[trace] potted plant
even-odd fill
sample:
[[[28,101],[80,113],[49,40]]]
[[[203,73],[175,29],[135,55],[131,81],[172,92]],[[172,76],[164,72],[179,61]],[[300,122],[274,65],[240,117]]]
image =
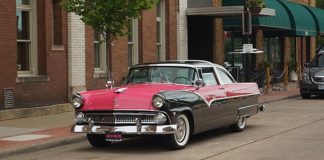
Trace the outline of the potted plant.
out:
[[[249,7],[249,9],[252,14],[256,14],[261,12],[262,8],[265,8],[266,7],[264,1],[262,0],[246,0],[245,4],[248,9]]]
[[[297,75],[296,71],[297,65],[296,60],[290,60],[288,64],[289,78],[290,81],[295,81],[293,82],[297,81],[298,77],[297,79]]]

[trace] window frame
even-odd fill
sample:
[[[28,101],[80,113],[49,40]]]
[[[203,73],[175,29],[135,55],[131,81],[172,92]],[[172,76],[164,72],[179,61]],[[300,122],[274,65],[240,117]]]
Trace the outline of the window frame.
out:
[[[165,0],[160,0],[156,5],[156,50],[157,60],[160,61],[165,61],[166,59],[166,47],[165,45],[166,41],[165,28],[166,30],[165,13]],[[158,9],[159,7],[159,11]]]
[[[139,48],[138,43],[139,39],[138,32],[138,19],[133,19],[131,24],[130,25],[131,30],[132,31],[128,30],[129,34],[131,34],[131,37],[132,41],[130,41],[130,35],[128,37],[128,66],[130,67],[139,63],[139,56],[138,52]],[[132,51],[130,54],[129,50],[130,52],[130,46],[132,46]]]
[[[29,40],[18,39],[18,37],[16,37],[16,42],[18,43],[16,44],[21,43],[29,42],[29,53],[29,69],[25,71],[19,71],[18,68],[18,62],[17,65],[17,76],[20,77],[32,77],[37,75],[38,73],[38,59],[37,55],[38,51],[37,46],[37,1],[35,0],[30,0],[30,4],[29,5],[23,4],[16,4],[16,14],[18,10],[24,11],[28,11],[29,13]],[[18,21],[17,19],[17,23],[18,25]]]
[[[220,81],[221,85],[232,84],[233,84],[237,83],[230,73],[223,69],[218,67],[216,67],[217,76],[219,81]],[[222,72],[230,79],[232,83],[225,83],[223,79],[220,75],[221,75],[220,72]]]
[[[97,73],[106,73],[107,69],[106,62],[106,41],[104,39],[103,35],[99,33],[98,32],[99,36],[99,40],[96,40],[95,37],[96,32],[97,31],[93,30],[93,45],[94,49],[93,47],[94,55],[94,72]],[[95,60],[96,57],[95,56],[96,52],[95,54],[95,44],[98,44],[99,48],[99,67],[96,67]]]

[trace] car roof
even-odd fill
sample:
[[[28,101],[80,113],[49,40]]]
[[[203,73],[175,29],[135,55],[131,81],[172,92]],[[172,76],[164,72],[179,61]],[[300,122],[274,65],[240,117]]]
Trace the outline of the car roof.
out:
[[[212,67],[217,66],[215,67],[223,68],[223,67],[217,64],[214,64],[210,62],[202,60],[171,60],[167,61],[159,62],[149,63],[139,64],[132,67],[154,66],[172,66],[189,67],[195,68],[198,67]]]

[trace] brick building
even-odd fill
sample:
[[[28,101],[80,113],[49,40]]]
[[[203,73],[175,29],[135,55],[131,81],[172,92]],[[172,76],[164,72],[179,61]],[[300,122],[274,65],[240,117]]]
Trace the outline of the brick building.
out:
[[[71,13],[64,12],[59,4],[59,0],[2,0],[0,7],[0,90],[0,110],[13,108],[42,106],[63,103],[67,103],[71,94],[80,91],[100,88],[104,88],[106,79],[105,54],[104,43],[101,36],[97,34],[90,26],[86,26],[81,22],[79,17]],[[151,10],[143,11],[140,19],[134,20],[129,30],[132,34],[128,37],[119,37],[112,45],[112,74],[116,84],[120,83],[123,76],[127,71],[128,67],[138,63],[156,61],[170,59],[177,59],[177,51],[180,50],[177,45],[177,3],[173,0],[162,0],[155,6]]]
[[[0,109],[14,107],[47,105],[57,103],[63,103],[67,102],[68,92],[68,66],[67,57],[68,53],[67,30],[67,23],[66,14],[62,11],[58,0],[6,0],[2,0],[0,7],[0,44],[1,48],[0,53]]]

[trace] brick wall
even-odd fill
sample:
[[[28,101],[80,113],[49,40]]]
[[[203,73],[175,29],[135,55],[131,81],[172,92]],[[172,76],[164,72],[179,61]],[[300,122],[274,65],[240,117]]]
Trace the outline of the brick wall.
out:
[[[84,23],[80,20],[80,16],[78,16],[73,13],[69,13],[68,16],[68,48],[69,52],[68,56],[69,79],[69,86],[70,94],[85,90],[85,76],[86,72],[85,65],[86,67],[85,56],[85,27]]]
[[[0,108],[1,110],[4,106],[3,95],[3,89],[8,87],[13,88],[15,87],[16,67],[16,45],[17,47],[16,40],[16,28],[13,26],[16,26],[16,20],[15,1],[9,0],[3,0],[1,1],[0,10],[0,49],[1,47],[0,54]]]
[[[177,18],[177,4],[176,0],[167,0],[166,3],[166,44],[166,59],[169,60],[176,60],[177,58]]]
[[[2,0],[0,7],[0,48],[1,46],[0,55],[0,109],[3,109],[3,88],[14,88],[15,96],[15,107],[29,107],[47,105],[67,102],[68,73],[67,70],[67,35],[62,35],[63,45],[57,49],[52,49],[53,38],[52,27],[52,1],[37,0],[37,47],[38,51],[37,55],[38,61],[38,75],[34,77],[24,78],[17,78],[16,61],[16,50],[17,44],[16,39],[17,35],[16,30],[16,5],[15,1],[9,0]],[[66,14],[62,12],[62,33],[66,34]]]
[[[187,6],[187,0],[178,0],[178,8],[179,10],[177,14],[177,38],[177,45],[178,43],[177,50],[177,58],[181,60],[185,60],[188,59],[188,28],[186,12]]]

